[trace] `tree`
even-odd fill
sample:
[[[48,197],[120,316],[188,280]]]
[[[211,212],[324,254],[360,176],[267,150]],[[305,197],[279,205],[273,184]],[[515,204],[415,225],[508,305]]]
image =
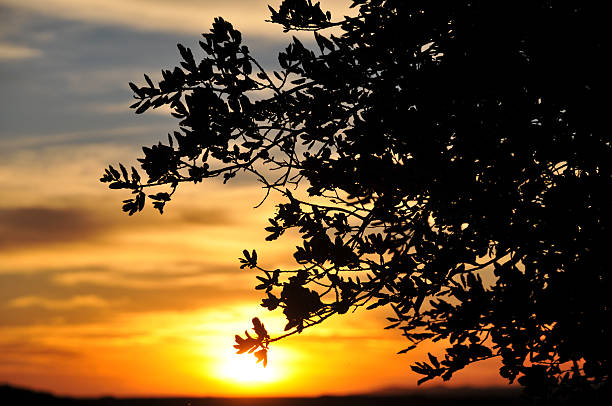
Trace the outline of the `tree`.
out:
[[[531,395],[546,398],[594,390],[607,393],[610,366],[611,318],[609,256],[612,198],[612,145],[606,114],[604,80],[610,65],[602,60],[607,51],[604,12],[592,3],[551,1],[449,1],[351,0],[359,13],[336,21],[309,0],[284,0],[278,9],[270,8],[272,21],[289,30],[313,30],[314,44],[308,48],[296,38],[278,55],[279,71],[267,71],[252,57],[238,30],[219,17],[199,43],[206,56],[197,62],[191,50],[179,44],[182,66],[162,71],[163,80],[156,86],[147,75],[144,86],[133,85],[136,113],[169,104],[181,127],[163,143],[143,148],[144,157],[139,160],[148,180],[143,181],[136,168],[108,168],[102,178],[113,189],[130,189],[135,196],[124,201],[123,210],[131,215],[143,209],[147,196],[161,214],[180,184],[222,176],[225,184],[241,171],[255,175],[267,192],[278,193],[282,200],[269,224],[267,240],[275,240],[288,230],[297,229],[304,242],[294,251],[297,269],[269,270],[259,266],[256,252],[244,251],[241,268],[256,268],[264,296],[261,305],[271,310],[281,308],[287,319],[286,334],[272,339],[258,318],[253,320],[256,336],[236,337],[237,352],[252,352],[265,366],[268,344],[355,308],[388,306],[394,311],[387,328],[398,329],[410,343],[401,354],[428,340],[447,342],[446,354],[411,366],[425,381],[438,377],[447,380],[468,364],[494,357],[502,358],[501,376],[524,385]]]

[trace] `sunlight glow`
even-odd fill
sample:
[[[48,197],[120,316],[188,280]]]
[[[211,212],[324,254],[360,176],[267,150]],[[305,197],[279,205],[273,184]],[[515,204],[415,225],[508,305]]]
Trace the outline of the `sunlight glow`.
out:
[[[256,363],[256,359],[250,354],[236,354],[233,352],[229,352],[226,357],[220,359],[217,372],[218,376],[224,380],[231,381],[242,384],[256,384],[277,382],[283,378],[283,374],[278,359],[264,367],[261,363]]]

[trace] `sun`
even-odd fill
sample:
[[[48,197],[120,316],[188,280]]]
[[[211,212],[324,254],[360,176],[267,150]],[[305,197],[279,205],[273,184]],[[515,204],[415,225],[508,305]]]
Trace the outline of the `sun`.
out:
[[[226,381],[230,381],[244,385],[253,384],[260,384],[277,382],[283,378],[283,374],[278,359],[271,360],[265,369],[261,363],[256,363],[255,357],[250,354],[236,354],[232,351],[219,360],[219,365],[217,373],[219,377]]]

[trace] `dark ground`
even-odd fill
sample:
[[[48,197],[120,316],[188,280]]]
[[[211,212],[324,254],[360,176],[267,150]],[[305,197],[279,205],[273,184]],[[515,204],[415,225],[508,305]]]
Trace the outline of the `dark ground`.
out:
[[[549,403],[541,401],[529,401],[521,396],[521,391],[518,387],[498,388],[462,388],[452,389],[440,387],[424,388],[415,391],[411,391],[401,388],[390,388],[373,393],[351,396],[327,396],[307,398],[192,398],[188,397],[172,398],[116,398],[112,397],[94,398],[75,398],[55,396],[49,393],[0,384],[0,406],[26,405],[77,406],[267,406],[376,406],[380,405],[401,406],[520,406],[551,406],[589,406],[612,405],[612,401],[602,394],[586,399]]]
[[[57,397],[47,393],[18,388],[2,384],[0,388],[0,404],[5,405],[99,406],[248,406],[327,406],[346,405],[355,406],[388,405],[430,406],[447,405],[459,406],[464,405],[474,406],[487,405],[499,406],[514,405],[526,405],[530,404],[520,398],[520,392],[515,390],[469,390],[465,389],[455,390],[435,390],[423,391],[423,394],[407,394],[388,395],[380,394],[357,396],[328,396],[313,398],[143,398],[115,398],[109,397],[93,399],[89,398],[75,398]]]

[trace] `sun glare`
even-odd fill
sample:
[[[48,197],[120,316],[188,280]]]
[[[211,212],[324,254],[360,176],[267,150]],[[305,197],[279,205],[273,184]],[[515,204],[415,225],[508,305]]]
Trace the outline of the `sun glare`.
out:
[[[256,359],[251,354],[237,354],[230,352],[227,356],[220,360],[218,372],[219,377],[224,380],[231,381],[242,384],[258,384],[276,382],[284,378],[277,359],[271,362],[264,368],[262,363],[256,363]]]

